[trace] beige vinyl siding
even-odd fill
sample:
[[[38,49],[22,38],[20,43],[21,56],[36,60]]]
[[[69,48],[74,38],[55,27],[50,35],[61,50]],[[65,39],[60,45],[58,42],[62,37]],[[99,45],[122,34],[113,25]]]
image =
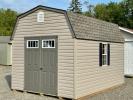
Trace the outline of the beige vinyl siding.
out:
[[[11,52],[12,49],[10,48],[13,46],[7,43],[0,43],[0,64],[3,65],[12,65],[12,61]]]
[[[117,43],[110,43],[110,66],[104,66],[100,67],[99,64],[99,43],[101,43],[96,41],[82,40],[76,40],[75,38],[75,43],[76,47],[75,52],[75,73],[75,98],[79,98],[85,96],[99,91],[102,90],[112,87],[116,85],[118,85],[124,82],[123,73],[123,52],[123,44]]]
[[[73,98],[74,93],[73,89],[73,82],[74,78],[73,73],[74,60],[73,62],[74,56],[73,57],[74,47],[74,39],[73,39],[70,31],[66,20],[64,15],[59,13],[43,10],[45,18],[44,19],[44,23],[38,23],[37,20],[37,11],[26,16],[21,19],[20,18],[16,27],[15,34],[13,42],[13,60],[12,79],[12,88],[14,89],[23,90],[24,88],[24,37],[33,36],[41,36],[54,35],[58,35],[58,96]]]

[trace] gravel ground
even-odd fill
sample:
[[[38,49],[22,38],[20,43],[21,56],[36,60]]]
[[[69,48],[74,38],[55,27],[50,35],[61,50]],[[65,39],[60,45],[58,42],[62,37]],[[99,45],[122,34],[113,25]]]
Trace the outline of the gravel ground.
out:
[[[55,97],[45,96],[41,96],[36,94],[26,93],[21,92],[17,91],[11,91],[10,86],[11,88],[11,66],[0,66],[0,100],[57,100],[59,99]],[[123,85],[117,88],[107,91],[94,95],[90,97],[83,98],[82,100],[133,100],[133,78],[125,78],[126,83]]]

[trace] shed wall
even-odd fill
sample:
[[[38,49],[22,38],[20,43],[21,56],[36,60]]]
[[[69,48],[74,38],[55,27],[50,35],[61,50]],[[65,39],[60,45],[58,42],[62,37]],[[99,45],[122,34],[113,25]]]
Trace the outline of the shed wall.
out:
[[[73,61],[75,61],[75,98],[79,98],[96,92],[112,87],[116,85],[122,84],[124,81],[124,77],[123,77],[124,72],[123,67],[124,69],[124,49],[123,44],[115,43],[110,43],[110,66],[104,66],[100,67],[99,64],[99,44],[100,42],[95,41],[79,40],[75,40],[76,49],[75,50],[76,54],[75,59],[77,59]]]
[[[133,73],[133,66],[132,68],[133,64],[133,55],[132,57],[133,51],[133,34],[126,32],[121,30],[122,35],[123,34],[125,42],[124,45],[124,74],[127,75],[132,75]]]
[[[13,59],[12,78],[12,88],[14,89],[23,90],[24,88],[24,37],[39,36],[45,36],[54,35],[58,35],[58,96],[73,98],[74,93],[73,92],[73,83],[74,77],[73,73],[74,60],[73,62],[74,56],[73,57],[74,47],[74,39],[73,39],[70,31],[66,20],[64,14],[43,10],[42,9],[41,11],[44,11],[45,16],[44,21],[44,23],[38,23],[37,20],[37,12],[39,12],[39,10],[26,16],[19,20],[16,27],[15,34],[13,42]]]
[[[121,30],[121,32],[123,35],[125,41],[133,41],[133,34],[131,34],[127,32]]]
[[[13,46],[7,43],[0,43],[0,64],[3,65],[12,65],[12,61],[11,52],[12,49],[10,48]]]

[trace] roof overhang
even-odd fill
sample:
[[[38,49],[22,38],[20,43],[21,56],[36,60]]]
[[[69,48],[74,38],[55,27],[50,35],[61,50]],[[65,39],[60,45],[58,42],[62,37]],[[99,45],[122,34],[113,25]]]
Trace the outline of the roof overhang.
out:
[[[119,29],[128,33],[133,34],[133,31],[132,31],[129,29],[121,27],[119,27]]]

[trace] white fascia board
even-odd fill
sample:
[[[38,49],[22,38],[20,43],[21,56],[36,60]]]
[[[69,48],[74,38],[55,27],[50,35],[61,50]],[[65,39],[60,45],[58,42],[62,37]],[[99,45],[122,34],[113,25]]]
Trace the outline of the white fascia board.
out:
[[[119,27],[119,29],[129,33],[133,34],[133,32],[121,27]]]

